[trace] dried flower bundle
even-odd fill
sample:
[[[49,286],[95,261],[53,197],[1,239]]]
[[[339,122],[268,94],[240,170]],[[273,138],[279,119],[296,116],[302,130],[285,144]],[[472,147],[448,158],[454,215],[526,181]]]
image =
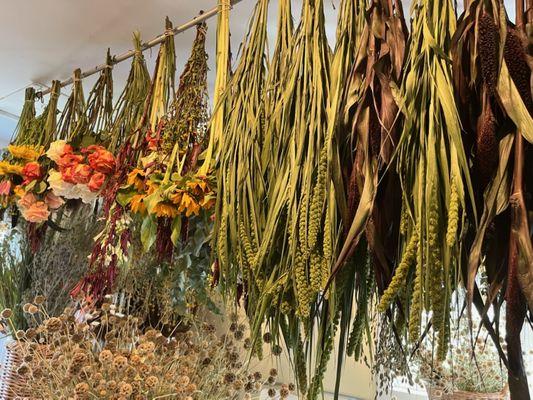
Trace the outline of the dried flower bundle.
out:
[[[16,332],[16,340],[10,344],[12,351],[17,354],[19,361],[13,368],[9,390],[12,396],[33,399],[87,399],[91,398],[108,399],[150,399],[169,398],[185,400],[250,399],[252,394],[258,394],[265,386],[273,398],[279,393],[273,386],[276,382],[277,371],[273,369],[265,380],[259,372],[249,373],[243,357],[245,344],[243,340],[245,325],[237,321],[233,323],[230,332],[218,337],[214,327],[206,323],[196,323],[188,331],[176,327],[171,336],[164,336],[160,331],[150,328],[143,328],[138,319],[118,312],[117,307],[107,300],[100,307],[89,314],[69,308],[57,317],[50,317],[43,307],[44,297],[38,295],[33,302],[25,305],[24,310],[30,317],[32,325],[29,329]],[[287,399],[291,385],[283,385],[278,398]],[[7,309],[2,312],[3,323],[10,323],[11,311]]]

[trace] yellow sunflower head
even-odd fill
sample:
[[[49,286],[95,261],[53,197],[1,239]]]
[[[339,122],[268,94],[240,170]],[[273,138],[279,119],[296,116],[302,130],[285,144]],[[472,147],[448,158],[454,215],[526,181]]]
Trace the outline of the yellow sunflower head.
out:
[[[133,170],[128,174],[128,176],[127,181],[128,185],[132,185],[134,186],[136,190],[141,191],[144,189],[145,181],[144,183],[145,173],[143,170],[137,168]]]
[[[145,197],[143,194],[137,194],[131,199],[130,204],[131,211],[134,213],[145,214],[146,212],[146,206],[143,201]]]
[[[37,147],[33,146],[21,145],[9,145],[8,148],[9,153],[13,156],[13,158],[22,160],[27,161],[34,161],[38,159],[43,153],[43,147],[41,146]]]
[[[186,183],[187,188],[195,195],[200,195],[205,192],[209,190],[208,185],[206,181],[201,179],[192,179]]]
[[[161,217],[174,218],[180,214],[178,208],[173,204],[169,202],[163,201],[157,204],[154,208],[153,212],[157,217]]]
[[[186,192],[184,192],[182,196],[181,202],[179,206],[179,210],[180,212],[184,212],[185,211],[186,216],[189,217],[193,214],[195,215],[199,215],[200,210],[200,206],[190,194]]]
[[[22,176],[23,166],[19,165],[12,164],[7,161],[0,161],[0,175],[6,175],[10,174],[14,175],[18,175]]]

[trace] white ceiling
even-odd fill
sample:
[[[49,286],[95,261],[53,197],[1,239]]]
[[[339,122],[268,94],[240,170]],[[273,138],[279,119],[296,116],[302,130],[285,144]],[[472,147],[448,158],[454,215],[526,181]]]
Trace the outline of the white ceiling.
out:
[[[2,111],[18,116],[22,106],[25,86],[36,84],[49,85],[53,79],[63,80],[69,77],[75,68],[88,69],[104,62],[106,49],[110,46],[112,54],[119,54],[132,48],[131,39],[133,30],[139,30],[146,42],[164,31],[164,19],[167,15],[176,26],[188,21],[202,10],[208,10],[216,5],[217,0],[99,0],[83,1],[61,0],[48,1],[38,0],[22,0],[4,3],[0,17],[0,36],[4,38],[1,48],[2,58],[0,65],[0,146],[5,145],[11,136],[17,120],[1,115]],[[231,17],[232,44],[234,57],[248,27],[248,22],[256,0],[243,0],[234,7]],[[176,36],[176,47],[178,71],[182,68],[187,59],[194,36],[194,29]],[[340,0],[325,0],[327,29],[330,40],[334,38],[337,10]],[[214,59],[216,18],[209,20],[208,49],[211,70],[209,77],[211,85],[214,79]],[[115,94],[119,93],[123,86],[129,69],[129,62],[125,61],[114,68]],[[269,33],[271,44],[274,40],[276,24],[276,1],[272,0],[269,21]],[[157,48],[144,52],[151,72],[157,52]],[[293,0],[293,15],[299,17],[301,0]],[[84,81],[86,95],[95,80],[89,78]],[[67,86],[63,91],[63,101],[71,90]],[[406,9],[409,1],[404,1]]]

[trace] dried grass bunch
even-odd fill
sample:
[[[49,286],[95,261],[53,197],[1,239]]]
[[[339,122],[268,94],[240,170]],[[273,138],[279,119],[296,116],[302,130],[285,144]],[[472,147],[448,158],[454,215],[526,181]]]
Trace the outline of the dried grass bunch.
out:
[[[102,306],[90,314],[68,307],[59,317],[50,317],[43,305],[46,301],[44,297],[39,296],[23,307],[33,322],[33,327],[16,333],[16,340],[13,345],[21,361],[15,365],[15,382],[10,389],[14,397],[33,399],[160,399],[164,398],[189,400],[250,399],[268,384],[270,397],[288,398],[290,385],[283,385],[278,392],[273,386],[276,382],[277,371],[273,369],[265,380],[259,372],[248,374],[247,366],[242,357],[248,340],[243,340],[246,326],[235,319],[228,334],[217,337],[214,326],[200,322],[185,332],[175,332],[167,338],[159,330],[150,328],[144,329],[137,318],[117,312],[116,307],[107,297]],[[6,323],[11,324],[12,311],[6,308],[1,315]]]

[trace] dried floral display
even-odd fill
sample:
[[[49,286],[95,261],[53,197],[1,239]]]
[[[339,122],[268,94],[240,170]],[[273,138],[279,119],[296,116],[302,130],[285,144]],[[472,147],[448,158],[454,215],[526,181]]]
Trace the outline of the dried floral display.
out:
[[[467,3],[456,34],[457,10],[453,1],[415,1],[411,9],[411,30],[406,27],[400,1],[349,1],[341,3],[335,52],[330,51],[325,35],[321,1],[303,1],[301,23],[294,30],[289,2],[279,1],[278,37],[272,59],[268,58],[266,42],[267,1],[258,0],[236,69],[229,81],[221,111],[224,136],[219,139],[216,159],[218,188],[214,234],[218,268],[223,286],[242,301],[252,322],[255,346],[259,349],[265,325],[275,344],[284,339],[292,353],[300,391],[312,400],[321,392],[321,379],[332,348],[333,336],[340,332],[339,366],[346,354],[361,356],[365,336],[376,311],[383,314],[405,359],[430,329],[436,333],[436,356],[444,361],[450,340],[451,306],[460,285],[468,287],[469,311],[473,304],[484,316],[484,327],[499,347],[498,310],[504,299],[516,312],[511,324],[507,324],[515,367],[508,378],[518,382],[511,392],[526,393],[518,335],[526,318],[528,291],[531,284],[531,241],[528,228],[527,178],[524,169],[524,157],[528,153],[521,136],[528,139],[532,120],[526,104],[531,97],[530,71],[520,31],[508,22],[501,2],[473,1]],[[512,139],[500,134],[474,142],[476,129],[489,130],[499,126],[506,135],[512,128],[521,132],[515,152],[515,169],[507,168],[513,146]],[[494,90],[484,92],[485,125],[477,124],[476,102],[466,103],[480,92],[480,79],[496,80]],[[508,43],[488,55],[477,51],[476,44],[492,40],[490,18]],[[482,296],[475,282],[479,263],[491,257],[490,290]],[[497,214],[511,215],[497,223],[514,226],[507,246],[509,229],[502,226],[490,239],[500,242],[493,248],[482,241]],[[482,148],[500,140],[500,163],[492,161],[494,151]],[[483,37],[477,33],[477,22],[483,19]],[[496,313],[493,321],[486,315],[492,304]],[[484,162],[491,171],[480,177]],[[475,154],[474,144],[488,156]],[[503,113],[509,117],[494,125]],[[511,50],[517,55],[510,65]],[[505,364],[507,355],[498,351]],[[377,293],[377,306],[371,301]]]
[[[458,328],[454,327],[454,331],[450,346],[450,351],[444,363],[436,363],[430,347],[422,347],[416,357],[419,368],[418,378],[434,392],[440,389],[443,393],[452,394],[458,391],[479,394],[506,392],[507,381],[506,377],[507,371],[501,362],[497,351],[492,341],[478,337],[475,344],[476,349],[473,353],[468,326],[465,318]],[[481,322],[478,318],[477,323]]]
[[[446,360],[455,344],[451,329],[457,316],[451,310],[462,307],[460,289],[466,288],[465,313],[470,335],[474,335],[473,311],[475,307],[506,371],[512,400],[529,399],[520,335],[533,305],[533,252],[530,229],[533,177],[529,172],[533,126],[531,80],[532,1],[516,0],[516,24],[510,23],[503,2],[495,0],[467,0],[462,15],[452,0],[413,0],[408,30],[400,0],[341,0],[334,50],[330,48],[326,34],[323,0],[303,0],[300,20],[294,25],[290,0],[278,0],[277,38],[272,53],[267,43],[270,0],[257,0],[248,30],[233,71],[230,62],[229,18],[232,1],[219,0],[215,94],[212,119],[208,112],[206,25],[198,24],[191,55],[175,89],[176,62],[172,25],[167,18],[153,76],[149,75],[142,53],[146,46],[135,32],[135,53],[124,91],[113,106],[112,59],[108,51],[105,67],[88,97],[84,97],[80,70],[74,71],[72,90],[62,111],[58,112],[59,82],[54,82],[48,105],[40,116],[35,115],[35,90],[28,89],[16,134],[0,160],[0,203],[18,230],[27,229],[28,259],[14,263],[11,245],[1,247],[6,254],[1,300],[13,308],[30,292],[45,291],[54,301],[47,306],[54,315],[66,300],[67,285],[81,276],[87,243],[71,243],[77,234],[94,240],[87,273],[69,294],[98,302],[109,292],[117,293],[129,313],[145,323],[160,323],[164,332],[185,314],[204,308],[216,309],[210,295],[219,288],[230,303],[243,305],[251,323],[250,351],[260,358],[264,341],[279,355],[282,341],[288,347],[301,396],[311,400],[320,397],[325,369],[335,348],[337,356],[337,395],[345,356],[366,360],[387,390],[394,376],[408,374],[409,361],[430,335],[433,367]],[[58,258],[61,251],[70,256],[63,266]],[[97,236],[88,223],[98,218]],[[55,279],[68,264],[71,273]]]
[[[20,362],[15,366],[9,389],[12,396],[33,399],[156,399],[167,398],[187,400],[250,399],[264,388],[268,388],[269,397],[287,399],[294,385],[282,385],[280,389],[273,387],[277,382],[277,372],[274,368],[266,379],[260,372],[248,373],[247,362],[244,358],[246,342],[244,338],[246,326],[235,319],[228,333],[218,337],[214,327],[210,324],[199,322],[184,331],[178,325],[171,336],[165,336],[157,329],[144,328],[137,318],[120,313],[115,305],[106,299],[100,308],[94,310],[89,314],[68,307],[57,317],[49,316],[42,304],[46,299],[38,295],[33,302],[24,305],[24,310],[30,317],[32,325],[29,329],[16,331],[16,340],[9,345],[17,355]],[[12,311],[6,308],[1,314],[3,323],[10,325]]]
[[[198,175],[196,165],[204,144],[207,119],[206,73],[207,69],[205,50],[205,28],[198,29],[198,36],[189,62],[186,66],[176,95],[176,99],[168,115],[161,119],[157,126],[157,130],[147,132],[145,140],[146,144],[145,151],[140,154],[140,165],[128,173],[126,185],[120,188],[117,197],[118,202],[124,207],[129,207],[132,213],[140,216],[143,220],[141,237],[145,250],[149,250],[154,242],[162,243],[169,240],[176,245],[179,239],[182,225],[186,225],[189,217],[208,211],[214,204],[213,177]],[[163,231],[169,231],[168,237],[159,237]],[[157,236],[152,233],[157,230]]]
[[[135,53],[126,85],[116,105],[110,148],[116,151],[116,169],[104,193],[101,218],[105,222],[103,230],[95,237],[95,243],[90,257],[88,274],[70,292],[74,296],[84,293],[99,298],[112,289],[120,268],[127,265],[129,249],[132,234],[130,229],[131,217],[124,206],[117,201],[119,189],[127,183],[128,175],[137,165],[143,135],[151,121],[156,121],[164,104],[168,102],[168,90],[160,88],[173,82],[173,76],[169,71],[174,69],[174,44],[172,35],[167,36],[159,51],[156,63],[154,80],[151,84],[145,61],[141,49],[140,33],[136,32],[134,38]],[[155,114],[150,118],[150,110]],[[167,19],[167,29],[170,23]],[[153,93],[159,93],[156,98]],[[154,128],[157,122],[152,122]]]

